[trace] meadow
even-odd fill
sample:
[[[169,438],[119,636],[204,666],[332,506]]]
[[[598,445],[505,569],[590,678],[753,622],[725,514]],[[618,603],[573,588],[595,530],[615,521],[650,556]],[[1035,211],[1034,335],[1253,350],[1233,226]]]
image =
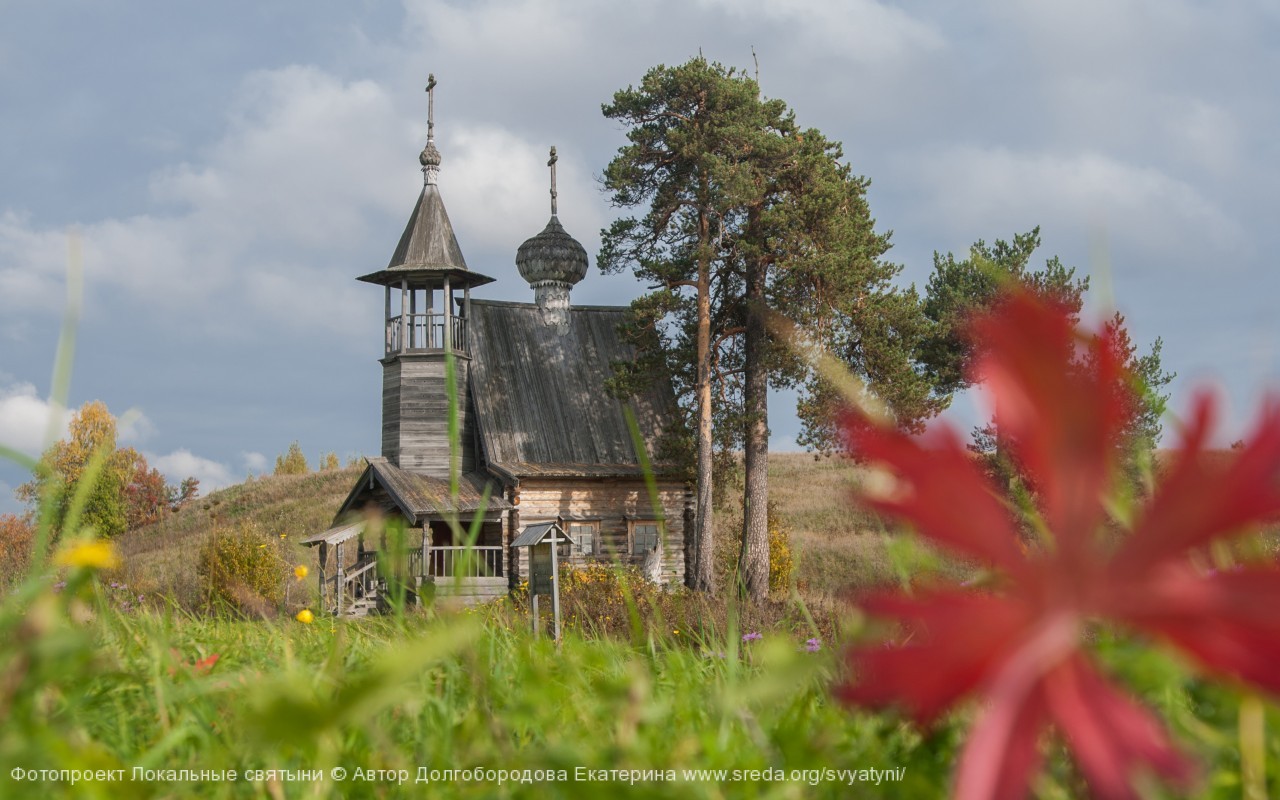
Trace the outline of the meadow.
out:
[[[355,476],[350,470],[257,479],[213,494],[153,528],[130,533],[117,542],[118,566],[83,558],[17,583],[0,610],[0,766],[0,797],[580,797],[945,797],[971,710],[960,710],[925,730],[892,713],[875,714],[846,708],[832,694],[845,676],[839,647],[877,631],[841,598],[845,589],[964,573],[848,504],[847,492],[857,475],[842,461],[784,454],[773,461],[774,498],[788,525],[797,563],[793,586],[759,609],[652,588],[624,573],[603,570],[567,581],[566,617],[573,617],[562,644],[532,637],[519,599],[463,611],[428,608],[357,621],[296,621],[292,612],[310,602],[308,581],[294,581],[285,608],[252,619],[200,608],[191,555],[214,526],[252,520],[280,536],[285,551],[308,564],[295,539],[325,525]],[[1095,644],[1103,664],[1164,716],[1177,739],[1204,766],[1197,797],[1240,797],[1280,791],[1280,747],[1274,734],[1258,742],[1252,732],[1280,730],[1275,707],[1228,687],[1197,681],[1178,661],[1102,628]],[[1059,742],[1050,742],[1047,768],[1036,783],[1036,797],[1080,797],[1086,790]],[[1242,752],[1269,768],[1265,783],[1242,779]],[[734,516],[726,510],[720,539],[728,545]],[[1150,797],[1174,796],[1155,786]]]

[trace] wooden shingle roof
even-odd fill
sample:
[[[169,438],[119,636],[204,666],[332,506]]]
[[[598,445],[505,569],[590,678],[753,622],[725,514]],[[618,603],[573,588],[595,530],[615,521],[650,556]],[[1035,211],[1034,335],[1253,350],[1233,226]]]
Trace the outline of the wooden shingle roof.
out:
[[[634,476],[641,472],[624,409],[632,408],[647,451],[652,455],[666,426],[676,417],[674,394],[665,380],[624,404],[604,390],[612,372],[612,362],[630,360],[634,352],[616,331],[627,309],[619,307],[575,306],[569,310],[567,327],[545,324],[540,308],[533,304],[472,300],[470,377],[479,435],[487,463],[497,472],[506,476],[587,477]]]
[[[397,247],[385,269],[362,276],[358,280],[374,283],[398,285],[401,279],[407,279],[413,287],[420,288],[423,281],[448,275],[468,285],[475,286],[493,282],[492,278],[469,271],[437,186],[429,183],[423,188]]]
[[[424,520],[452,513],[495,512],[509,510],[514,507],[502,497],[501,487],[485,476],[469,473],[460,476],[458,496],[452,499],[449,480],[414,473],[401,469],[382,457],[369,457],[366,469],[339,510],[337,517],[341,518],[349,511],[355,510],[378,489],[384,491],[391,502],[411,524],[419,524]],[[483,493],[487,483],[491,491],[486,501]]]

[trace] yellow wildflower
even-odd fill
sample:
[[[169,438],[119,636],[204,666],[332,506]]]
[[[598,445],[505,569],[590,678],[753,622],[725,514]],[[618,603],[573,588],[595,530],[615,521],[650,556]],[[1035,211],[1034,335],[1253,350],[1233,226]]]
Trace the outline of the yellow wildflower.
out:
[[[113,545],[108,541],[99,539],[77,543],[61,551],[56,558],[55,563],[60,566],[85,567],[99,569],[113,569],[120,566],[120,560]]]
[[[305,608],[298,612],[295,618],[300,622],[307,624],[311,624],[314,620],[314,614],[308,609]]]
[[[304,565],[299,565],[294,568],[294,573],[298,581],[300,581],[306,578],[308,574],[308,568]]]

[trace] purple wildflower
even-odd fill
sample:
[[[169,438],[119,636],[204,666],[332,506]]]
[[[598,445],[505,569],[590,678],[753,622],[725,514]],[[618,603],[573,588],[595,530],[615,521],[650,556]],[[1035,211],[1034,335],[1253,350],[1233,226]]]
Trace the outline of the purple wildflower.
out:
[[[753,631],[742,636],[742,642],[749,642],[759,640],[762,638],[762,634],[757,631]]]
[[[815,637],[805,641],[805,651],[812,653],[820,651],[822,646],[820,639]]]

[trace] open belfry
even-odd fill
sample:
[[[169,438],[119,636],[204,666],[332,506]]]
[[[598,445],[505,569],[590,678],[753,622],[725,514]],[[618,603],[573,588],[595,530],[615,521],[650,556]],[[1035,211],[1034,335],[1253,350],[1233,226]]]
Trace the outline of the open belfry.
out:
[[[665,428],[679,419],[671,384],[659,380],[639,394],[619,399],[605,388],[615,362],[631,360],[632,349],[619,333],[626,306],[574,306],[570,294],[589,272],[588,252],[560,223],[556,185],[556,150],[550,150],[551,216],[543,230],[517,247],[514,261],[533,292],[532,304],[484,300],[472,294],[495,279],[469,268],[450,221],[439,186],[443,157],[435,141],[435,75],[428,78],[428,139],[419,156],[424,186],[387,266],[357,279],[383,287],[382,418],[381,455],[372,458],[328,529],[305,540],[319,549],[321,605],[340,615],[362,615],[384,604],[388,580],[404,580],[415,599],[456,594],[470,603],[504,595],[529,577],[529,548],[511,545],[529,525],[558,524],[570,543],[558,545],[559,562],[570,565],[601,561],[636,565],[662,584],[684,582],[686,529],[692,524],[692,492],[682,474],[653,458]],[[651,497],[644,475],[646,462],[656,481],[656,497]],[[404,537],[387,537],[386,529],[403,524]],[[393,539],[404,552],[387,553]]]

